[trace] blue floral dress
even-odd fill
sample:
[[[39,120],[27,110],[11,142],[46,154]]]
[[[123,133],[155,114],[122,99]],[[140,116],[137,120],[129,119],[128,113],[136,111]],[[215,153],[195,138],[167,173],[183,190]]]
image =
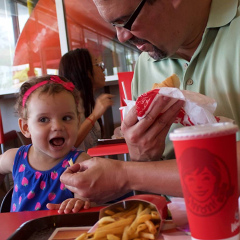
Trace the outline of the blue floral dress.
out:
[[[74,147],[63,160],[51,169],[46,171],[38,171],[34,169],[29,165],[28,158],[28,154],[31,144],[26,146],[21,146],[17,152],[14,162],[12,176],[13,174],[14,186],[11,205],[11,212],[43,210],[47,209],[46,206],[47,203],[60,203],[65,200],[74,196],[72,192],[67,189],[64,184],[60,182],[60,176],[66,169],[69,165],[69,161],[71,158],[74,164],[76,160],[83,151],[78,150]]]

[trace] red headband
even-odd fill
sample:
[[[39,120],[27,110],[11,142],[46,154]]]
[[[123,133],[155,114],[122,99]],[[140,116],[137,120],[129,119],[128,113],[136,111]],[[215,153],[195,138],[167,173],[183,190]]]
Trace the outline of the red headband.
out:
[[[28,89],[25,93],[23,97],[22,104],[23,108],[24,107],[27,100],[31,93],[35,91],[38,88],[42,86],[51,82],[53,82],[61,85],[67,90],[71,91],[71,92],[73,91],[75,87],[73,83],[71,82],[66,82],[62,80],[57,76],[51,76],[49,80],[46,80],[42,82],[40,82],[33,86]]]

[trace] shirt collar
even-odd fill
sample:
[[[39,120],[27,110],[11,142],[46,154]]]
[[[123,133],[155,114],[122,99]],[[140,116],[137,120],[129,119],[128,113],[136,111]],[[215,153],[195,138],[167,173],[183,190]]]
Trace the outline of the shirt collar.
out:
[[[231,22],[236,15],[238,7],[239,1],[240,0],[212,0],[212,2],[209,17],[208,21],[207,26],[206,28],[210,28],[221,27],[228,24],[230,22]],[[159,60],[155,60],[149,56],[148,57],[148,61],[151,61],[154,62]],[[174,59],[178,59],[180,58],[176,55],[174,55],[170,58]]]
[[[221,27],[228,24],[230,22],[231,22],[236,15],[238,7],[238,1],[240,0],[212,0],[212,2],[209,17],[207,25],[207,28],[210,28]]]

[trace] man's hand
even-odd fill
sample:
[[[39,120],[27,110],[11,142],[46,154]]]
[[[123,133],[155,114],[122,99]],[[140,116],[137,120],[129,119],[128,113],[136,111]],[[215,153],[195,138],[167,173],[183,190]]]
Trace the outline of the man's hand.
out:
[[[136,107],[133,107],[129,112],[125,118],[121,126],[121,129],[129,149],[130,157],[132,161],[149,161],[160,160],[164,150],[165,146],[165,139],[171,126],[179,112],[184,103],[184,102],[180,100],[178,101],[162,114],[158,116],[170,100],[171,99],[165,96],[156,95],[156,101],[151,110],[146,116],[146,117],[139,121],[137,119]]]
[[[102,203],[115,199],[121,196],[130,191],[127,185],[128,178],[127,173],[124,168],[124,162],[110,159],[102,158],[92,158],[94,159],[86,160],[79,164],[75,164],[67,169],[61,176],[60,179],[65,185],[69,190],[82,197],[90,200],[91,202]]]

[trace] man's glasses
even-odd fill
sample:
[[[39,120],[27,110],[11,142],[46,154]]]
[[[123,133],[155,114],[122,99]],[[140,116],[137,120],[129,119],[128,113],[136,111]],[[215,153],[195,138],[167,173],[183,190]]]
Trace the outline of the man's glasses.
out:
[[[140,12],[146,1],[147,0],[142,0],[128,20],[128,21],[124,23],[116,22],[110,23],[115,27],[122,27],[127,29],[131,31],[131,29],[132,25],[138,16]]]
[[[100,67],[103,71],[105,68],[104,62],[100,62],[93,65]]]

